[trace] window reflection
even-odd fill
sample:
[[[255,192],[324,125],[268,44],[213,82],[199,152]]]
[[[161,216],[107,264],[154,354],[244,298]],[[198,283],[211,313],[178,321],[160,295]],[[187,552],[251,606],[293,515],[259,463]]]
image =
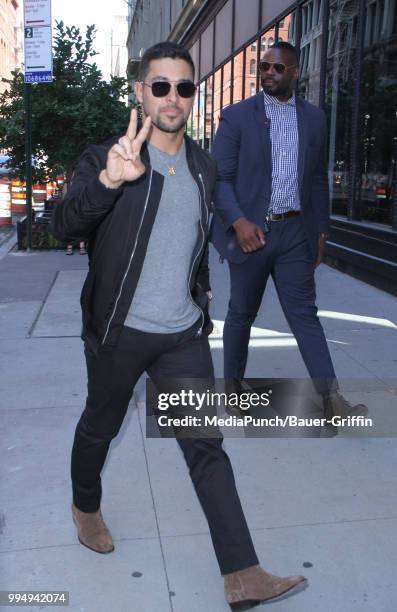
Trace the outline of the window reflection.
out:
[[[243,72],[244,56],[244,52],[242,51],[236,55],[233,60],[234,64],[233,87],[233,103],[240,102],[243,98],[242,92],[243,88]]]
[[[213,87],[213,78],[211,75],[206,82],[206,91],[205,114],[204,141],[204,147],[209,150],[212,137],[212,109]]]
[[[215,72],[214,79],[214,90],[213,94],[214,98],[214,108],[213,115],[214,135],[219,123],[219,115],[221,108],[221,69],[219,69]]]
[[[257,49],[256,44],[254,52],[252,49],[252,45],[248,45],[245,50],[246,54],[245,63],[245,86],[244,97],[247,98],[256,93],[257,69]]]
[[[321,49],[322,41],[321,15],[320,6],[320,0],[311,0],[302,6],[302,33],[301,40],[300,71],[299,91],[300,95],[316,105],[319,105],[320,83]],[[341,18],[343,20],[343,12]]]
[[[325,107],[327,115],[329,131],[329,169],[332,209],[333,213],[346,215],[348,198],[349,182],[351,126],[351,115],[353,92],[353,80],[354,52],[356,45],[356,38],[353,34],[352,21],[348,15],[342,16],[337,2],[330,10],[329,37],[327,56],[326,87]],[[306,38],[309,16],[309,7],[306,7]],[[306,63],[308,53],[306,53]],[[309,43],[304,46],[308,47]]]
[[[362,127],[360,143],[361,175],[361,219],[391,225],[393,200],[396,196],[397,142],[397,68],[394,41],[393,45],[393,12],[391,4],[378,0],[368,6],[364,47],[360,126]]]
[[[193,110],[192,110],[188,118],[188,120],[186,126],[186,131],[189,136],[192,137],[192,130],[193,114]]]
[[[295,12],[293,12],[288,15],[282,20],[278,24],[278,41],[285,41],[295,45]]]
[[[205,80],[200,85],[198,89],[199,106],[198,115],[198,140],[200,145],[204,148],[204,137],[205,115]]]
[[[272,28],[266,31],[261,37],[261,46],[260,44],[261,52],[261,56],[274,44],[275,36],[275,27],[272,27]]]
[[[198,106],[199,96],[197,91],[195,98],[192,114],[192,138],[197,141],[198,139],[198,130],[199,110]]]
[[[228,106],[231,102],[231,62],[229,62],[223,66],[223,92],[222,107]]]

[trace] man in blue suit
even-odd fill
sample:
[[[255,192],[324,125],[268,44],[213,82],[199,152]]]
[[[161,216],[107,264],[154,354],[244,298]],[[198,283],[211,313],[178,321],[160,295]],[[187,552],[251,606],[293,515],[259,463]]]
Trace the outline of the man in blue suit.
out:
[[[282,308],[310,375],[323,398],[325,417],[366,413],[365,405],[352,407],[340,393],[325,336],[317,314],[314,272],[322,259],[329,230],[329,192],[326,161],[326,119],[323,111],[293,93],[299,72],[299,58],[295,47],[285,42],[278,42],[265,52],[260,63],[260,75],[263,92],[222,110],[212,152],[219,166],[214,201],[215,209],[211,232],[212,242],[222,257],[227,259],[230,268],[231,294],[224,329],[224,377],[239,388],[245,372],[251,327],[259,309],[269,275],[273,278]]]

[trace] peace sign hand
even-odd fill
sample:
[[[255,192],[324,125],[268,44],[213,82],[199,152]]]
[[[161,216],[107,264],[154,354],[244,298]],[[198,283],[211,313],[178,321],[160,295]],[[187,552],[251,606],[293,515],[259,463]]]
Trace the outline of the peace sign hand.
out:
[[[146,169],[141,159],[140,154],[141,148],[148,135],[151,125],[151,117],[146,118],[141,129],[137,135],[137,112],[135,108],[131,110],[129,125],[126,134],[119,139],[118,143],[114,144],[108,152],[106,168],[102,170],[99,176],[100,181],[108,188],[119,188],[124,181],[134,181],[144,174]]]

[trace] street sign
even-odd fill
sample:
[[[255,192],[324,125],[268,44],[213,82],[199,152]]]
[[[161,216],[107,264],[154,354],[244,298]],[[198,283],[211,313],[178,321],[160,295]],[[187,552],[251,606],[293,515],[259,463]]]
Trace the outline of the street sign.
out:
[[[25,82],[35,83],[39,83],[52,81],[52,32],[50,27],[25,27]]]
[[[32,249],[32,127],[31,88],[33,83],[44,83],[53,81],[52,66],[52,33],[51,10],[51,0],[24,0],[24,54],[25,58],[24,75],[25,141],[26,175],[26,199],[27,221],[27,250]]]
[[[24,27],[35,26],[51,26],[51,0],[24,0]]]
[[[42,83],[53,81],[52,70],[52,38],[51,15],[51,0],[24,0],[24,40],[25,68],[24,79],[25,83]]]

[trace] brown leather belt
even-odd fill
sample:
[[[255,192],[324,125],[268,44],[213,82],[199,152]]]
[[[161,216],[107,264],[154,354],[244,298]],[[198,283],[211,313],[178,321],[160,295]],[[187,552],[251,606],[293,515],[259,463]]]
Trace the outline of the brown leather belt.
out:
[[[269,214],[269,221],[280,221],[285,219],[291,217],[297,216],[301,214],[301,212],[297,210],[291,210],[284,213],[280,213],[276,214],[272,213]]]

